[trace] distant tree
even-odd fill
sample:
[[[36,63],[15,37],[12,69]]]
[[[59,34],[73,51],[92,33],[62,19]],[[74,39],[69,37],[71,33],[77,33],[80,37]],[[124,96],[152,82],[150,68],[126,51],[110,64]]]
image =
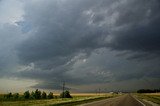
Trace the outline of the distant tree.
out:
[[[46,99],[47,97],[47,95],[43,90],[42,95],[42,99]]]
[[[15,93],[14,95],[13,93],[13,98],[16,99],[20,98],[19,97],[19,93]]]
[[[153,89],[155,90],[147,89],[141,89],[136,92],[138,93],[155,93],[160,92],[160,89]]]
[[[35,94],[32,90],[30,97],[31,99],[35,99]]]
[[[4,96],[8,99],[9,99],[13,96],[11,92],[5,95],[7,96]]]
[[[48,95],[48,99],[52,99],[53,97],[53,93],[51,91]]]
[[[30,95],[29,91],[25,91],[27,92],[24,92],[24,97],[25,99],[29,99]]]
[[[69,91],[67,89],[66,91],[61,93],[60,96],[62,98],[72,98],[72,96],[71,96]]]
[[[41,99],[41,91],[40,91],[37,89],[36,88],[35,95],[35,99]]]

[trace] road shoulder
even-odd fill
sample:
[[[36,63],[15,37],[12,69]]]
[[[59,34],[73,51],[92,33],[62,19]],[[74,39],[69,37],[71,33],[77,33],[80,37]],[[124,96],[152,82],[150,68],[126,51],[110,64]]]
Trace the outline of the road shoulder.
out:
[[[134,98],[142,103],[146,106],[160,106],[160,105],[155,103],[151,101],[149,101],[145,99],[139,98],[139,97],[134,95],[133,98]]]
[[[160,105],[153,102],[149,101],[145,99],[142,99],[142,101],[143,101],[151,106],[160,106]]]

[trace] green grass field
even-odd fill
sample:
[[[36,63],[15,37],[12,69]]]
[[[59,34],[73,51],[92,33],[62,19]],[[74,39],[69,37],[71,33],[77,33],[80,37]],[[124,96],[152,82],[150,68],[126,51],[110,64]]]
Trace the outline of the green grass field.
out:
[[[152,93],[150,94],[137,94],[137,96],[141,99],[145,99],[149,101],[153,102],[157,104],[160,104],[160,94],[156,93]]]
[[[0,104],[0,106],[65,106],[63,105],[67,106],[70,106],[80,104],[86,103],[98,100],[109,98],[117,96],[118,95],[110,94],[103,94],[99,95],[91,94],[92,95],[86,94],[73,94],[73,98],[66,98],[62,99],[62,98],[47,99],[41,100],[43,99],[39,100],[28,100],[12,101],[2,101],[1,99]]]

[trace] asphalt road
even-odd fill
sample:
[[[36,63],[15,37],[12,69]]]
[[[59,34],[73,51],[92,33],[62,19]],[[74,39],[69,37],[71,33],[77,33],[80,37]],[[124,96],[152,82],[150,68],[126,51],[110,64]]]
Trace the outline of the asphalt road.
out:
[[[130,94],[126,94],[118,97],[117,97],[104,100],[94,102],[82,105],[83,106],[147,106],[141,102],[137,99],[131,95]]]

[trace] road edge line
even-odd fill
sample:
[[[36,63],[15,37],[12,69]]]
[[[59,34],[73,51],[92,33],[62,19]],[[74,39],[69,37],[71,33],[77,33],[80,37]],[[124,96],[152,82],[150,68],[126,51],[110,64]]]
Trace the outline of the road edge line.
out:
[[[137,97],[132,96],[132,97],[144,106],[147,106],[145,104],[136,98]]]

